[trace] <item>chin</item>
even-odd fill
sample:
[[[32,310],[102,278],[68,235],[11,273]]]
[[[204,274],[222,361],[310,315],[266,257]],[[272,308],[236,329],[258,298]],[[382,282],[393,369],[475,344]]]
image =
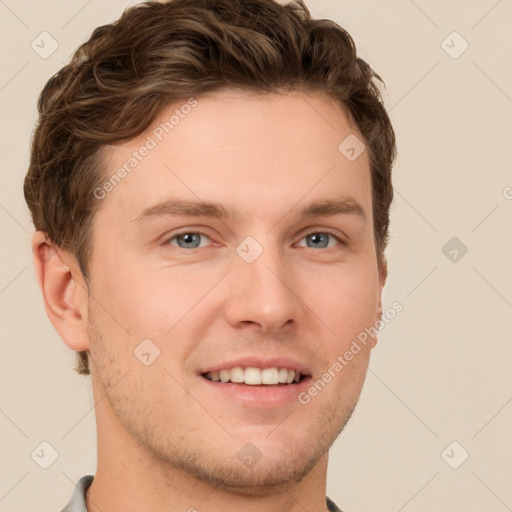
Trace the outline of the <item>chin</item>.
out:
[[[234,457],[227,460],[214,460],[214,453],[210,459],[200,458],[182,468],[196,478],[208,484],[222,489],[233,494],[252,496],[282,492],[283,487],[296,484],[309,474],[328,449],[316,450],[311,447],[303,447],[294,451],[291,446],[281,450],[276,446],[274,450],[263,447],[258,459],[257,451],[252,452],[253,460],[247,463],[242,462],[241,457]],[[246,454],[251,454],[250,448]]]

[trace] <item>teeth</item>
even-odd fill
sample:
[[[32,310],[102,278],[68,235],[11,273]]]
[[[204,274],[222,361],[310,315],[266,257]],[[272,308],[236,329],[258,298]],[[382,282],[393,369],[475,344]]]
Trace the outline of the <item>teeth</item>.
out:
[[[264,384],[271,385],[275,385],[279,383],[279,381],[278,377],[279,371],[277,368],[273,367],[274,368],[268,368],[261,371],[261,383]]]
[[[250,367],[245,369],[244,376],[244,381],[246,384],[253,385],[258,385],[262,383],[261,378],[261,374],[262,372],[257,368]]]
[[[288,374],[288,370],[284,368],[280,368],[278,372],[278,377],[279,383],[285,383],[287,382]]]
[[[230,377],[231,382],[236,383],[240,383],[244,382],[244,370],[240,367],[236,367],[232,369],[231,368]]]
[[[223,382],[244,383],[248,385],[272,385],[298,383],[302,375],[290,369],[273,367],[269,368],[261,369],[253,367],[249,367],[244,369],[240,367],[233,367],[235,368],[211,372],[207,372],[205,375],[207,379],[217,382]]]

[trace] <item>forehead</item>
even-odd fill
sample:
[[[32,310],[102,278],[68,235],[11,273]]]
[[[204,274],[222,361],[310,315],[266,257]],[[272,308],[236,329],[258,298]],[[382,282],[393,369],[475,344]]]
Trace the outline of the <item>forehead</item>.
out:
[[[135,216],[169,196],[226,203],[227,207],[242,213],[275,206],[296,203],[302,199],[313,199],[338,194],[350,197],[367,209],[371,201],[371,184],[367,152],[363,151],[356,159],[349,159],[343,150],[347,137],[356,137],[363,149],[362,136],[344,106],[324,94],[308,95],[297,92],[285,94],[255,94],[232,91],[222,91],[192,99],[185,99],[163,109],[145,133],[125,143],[107,148],[105,182],[112,182],[100,209],[120,208]]]

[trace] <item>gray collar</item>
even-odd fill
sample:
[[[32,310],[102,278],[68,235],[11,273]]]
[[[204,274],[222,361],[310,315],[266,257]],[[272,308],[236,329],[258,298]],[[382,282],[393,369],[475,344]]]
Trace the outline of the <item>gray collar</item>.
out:
[[[68,503],[61,512],[87,512],[85,499],[86,493],[94,478],[94,475],[86,475],[81,477],[77,484],[72,496]],[[336,505],[334,502],[327,497],[326,501],[329,512],[342,512]]]

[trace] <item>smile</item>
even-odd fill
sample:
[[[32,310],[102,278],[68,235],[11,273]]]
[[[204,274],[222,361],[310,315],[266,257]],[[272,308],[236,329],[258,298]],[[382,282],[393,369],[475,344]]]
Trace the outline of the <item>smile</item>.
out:
[[[267,385],[271,386],[286,385],[298,383],[306,376],[292,369],[285,368],[271,367],[262,369],[255,367],[242,367],[238,366],[231,368],[208,372],[202,374],[206,379],[214,382],[231,383],[251,385]]]

